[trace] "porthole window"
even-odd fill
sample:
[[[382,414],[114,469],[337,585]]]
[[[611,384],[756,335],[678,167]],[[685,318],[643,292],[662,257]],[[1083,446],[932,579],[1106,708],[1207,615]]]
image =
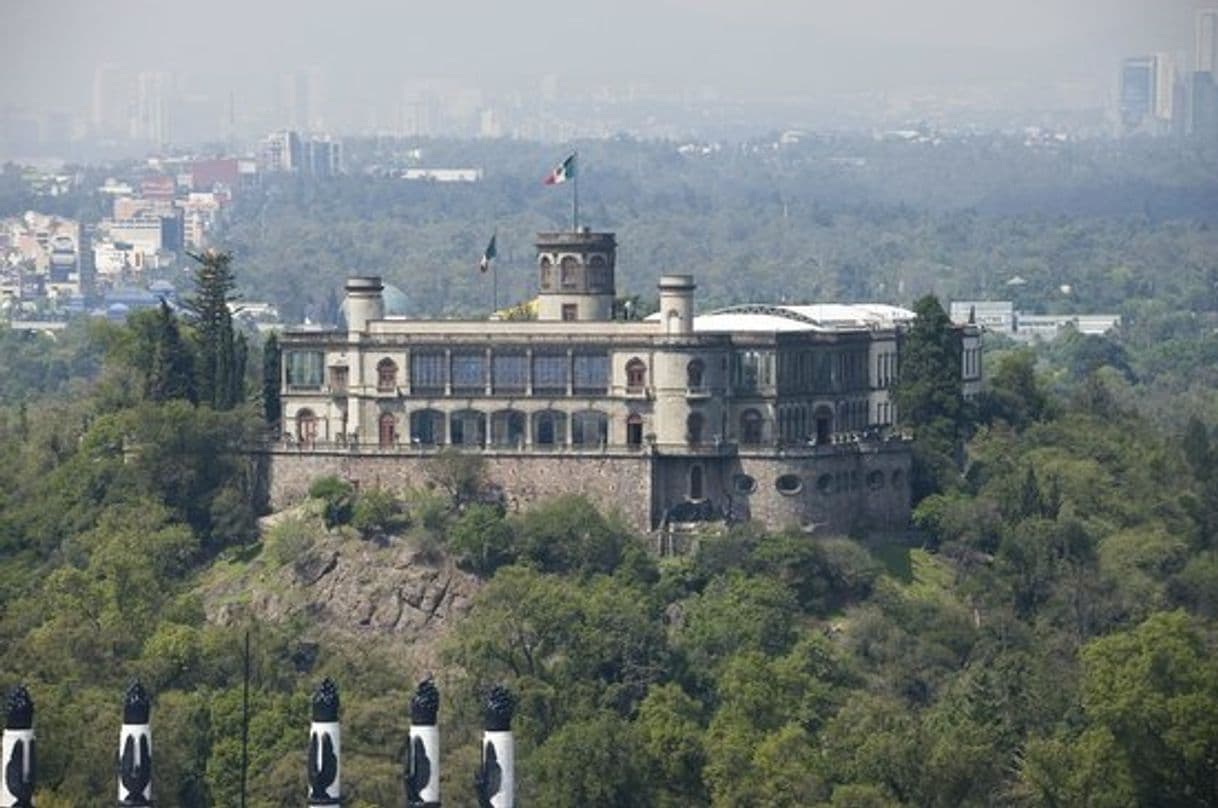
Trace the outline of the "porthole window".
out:
[[[781,494],[788,495],[792,495],[798,493],[802,487],[801,479],[796,474],[785,474],[778,477],[775,482],[776,488]]]
[[[901,470],[899,469],[893,471],[891,477],[891,484],[894,488],[898,488],[902,486],[904,481],[904,476]]]
[[[752,476],[745,474],[736,474],[733,478],[733,487],[738,493],[749,494],[755,491],[757,486],[756,481]]]
[[[879,470],[873,470],[867,474],[867,484],[870,489],[877,490],[883,487],[885,482],[883,472]]]
[[[816,483],[818,492],[824,495],[832,494],[834,481],[833,475],[826,473],[819,476]]]

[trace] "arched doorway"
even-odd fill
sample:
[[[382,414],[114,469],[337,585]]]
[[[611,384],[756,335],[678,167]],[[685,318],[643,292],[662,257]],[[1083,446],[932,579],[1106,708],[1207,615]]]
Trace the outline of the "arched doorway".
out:
[[[747,445],[761,444],[763,436],[763,419],[761,413],[754,409],[748,409],[741,414],[740,423],[740,442]]]
[[[396,421],[395,416],[391,413],[384,413],[379,417],[378,428],[378,442],[380,447],[385,448],[395,446],[397,441],[396,436]]]
[[[311,446],[316,442],[317,432],[317,420],[312,410],[306,409],[301,409],[296,416],[296,439],[301,445]]]

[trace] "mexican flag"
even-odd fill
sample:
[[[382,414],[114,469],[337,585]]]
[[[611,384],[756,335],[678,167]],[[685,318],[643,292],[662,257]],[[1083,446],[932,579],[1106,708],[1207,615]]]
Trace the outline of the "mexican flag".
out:
[[[492,235],[492,237],[489,242],[480,261],[479,266],[480,272],[486,272],[490,266],[492,260],[497,257],[496,241],[497,233]]]
[[[551,172],[543,181],[545,185],[554,185],[562,183],[574,178],[576,173],[576,155],[573,153],[557,166]]]

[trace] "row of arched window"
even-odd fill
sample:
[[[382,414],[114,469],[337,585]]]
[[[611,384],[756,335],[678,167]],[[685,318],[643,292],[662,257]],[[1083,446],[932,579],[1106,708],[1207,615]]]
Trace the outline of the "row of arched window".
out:
[[[605,412],[590,409],[569,414],[558,410],[545,410],[529,414],[517,410],[505,409],[487,414],[479,410],[469,409],[448,413],[433,409],[411,411],[405,425],[398,414],[386,411],[378,417],[378,444],[387,448],[409,440],[411,444],[431,445],[448,443],[453,445],[515,447],[529,443],[540,446],[557,445],[595,446],[608,444],[610,418]],[[750,408],[741,413],[739,425],[739,442],[746,445],[761,445],[765,439],[765,419],[758,410]],[[295,416],[295,439],[305,445],[315,442],[318,436],[318,418],[311,409],[300,409]],[[708,440],[706,418],[701,412],[692,412],[686,420],[686,441],[693,446]],[[643,418],[634,412],[625,418],[625,443],[630,446],[640,446],[644,441]],[[780,415],[780,424],[786,424],[794,415]],[[818,416],[818,432],[829,429]],[[407,435],[401,435],[401,426],[408,426]]]

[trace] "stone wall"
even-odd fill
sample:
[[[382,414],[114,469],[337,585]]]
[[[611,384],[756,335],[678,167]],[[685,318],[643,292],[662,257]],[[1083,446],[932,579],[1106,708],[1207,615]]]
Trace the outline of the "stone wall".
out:
[[[510,510],[522,510],[535,503],[563,494],[582,494],[607,513],[619,512],[629,525],[640,532],[651,529],[651,481],[650,458],[637,453],[607,454],[585,454],[489,452],[483,454],[488,481],[502,488]],[[269,501],[276,510],[305,498],[311,483],[319,477],[333,475],[356,482],[362,487],[376,486],[400,489],[423,486],[429,481],[428,468],[432,454],[379,453],[373,452],[277,449],[269,451],[267,467]]]

